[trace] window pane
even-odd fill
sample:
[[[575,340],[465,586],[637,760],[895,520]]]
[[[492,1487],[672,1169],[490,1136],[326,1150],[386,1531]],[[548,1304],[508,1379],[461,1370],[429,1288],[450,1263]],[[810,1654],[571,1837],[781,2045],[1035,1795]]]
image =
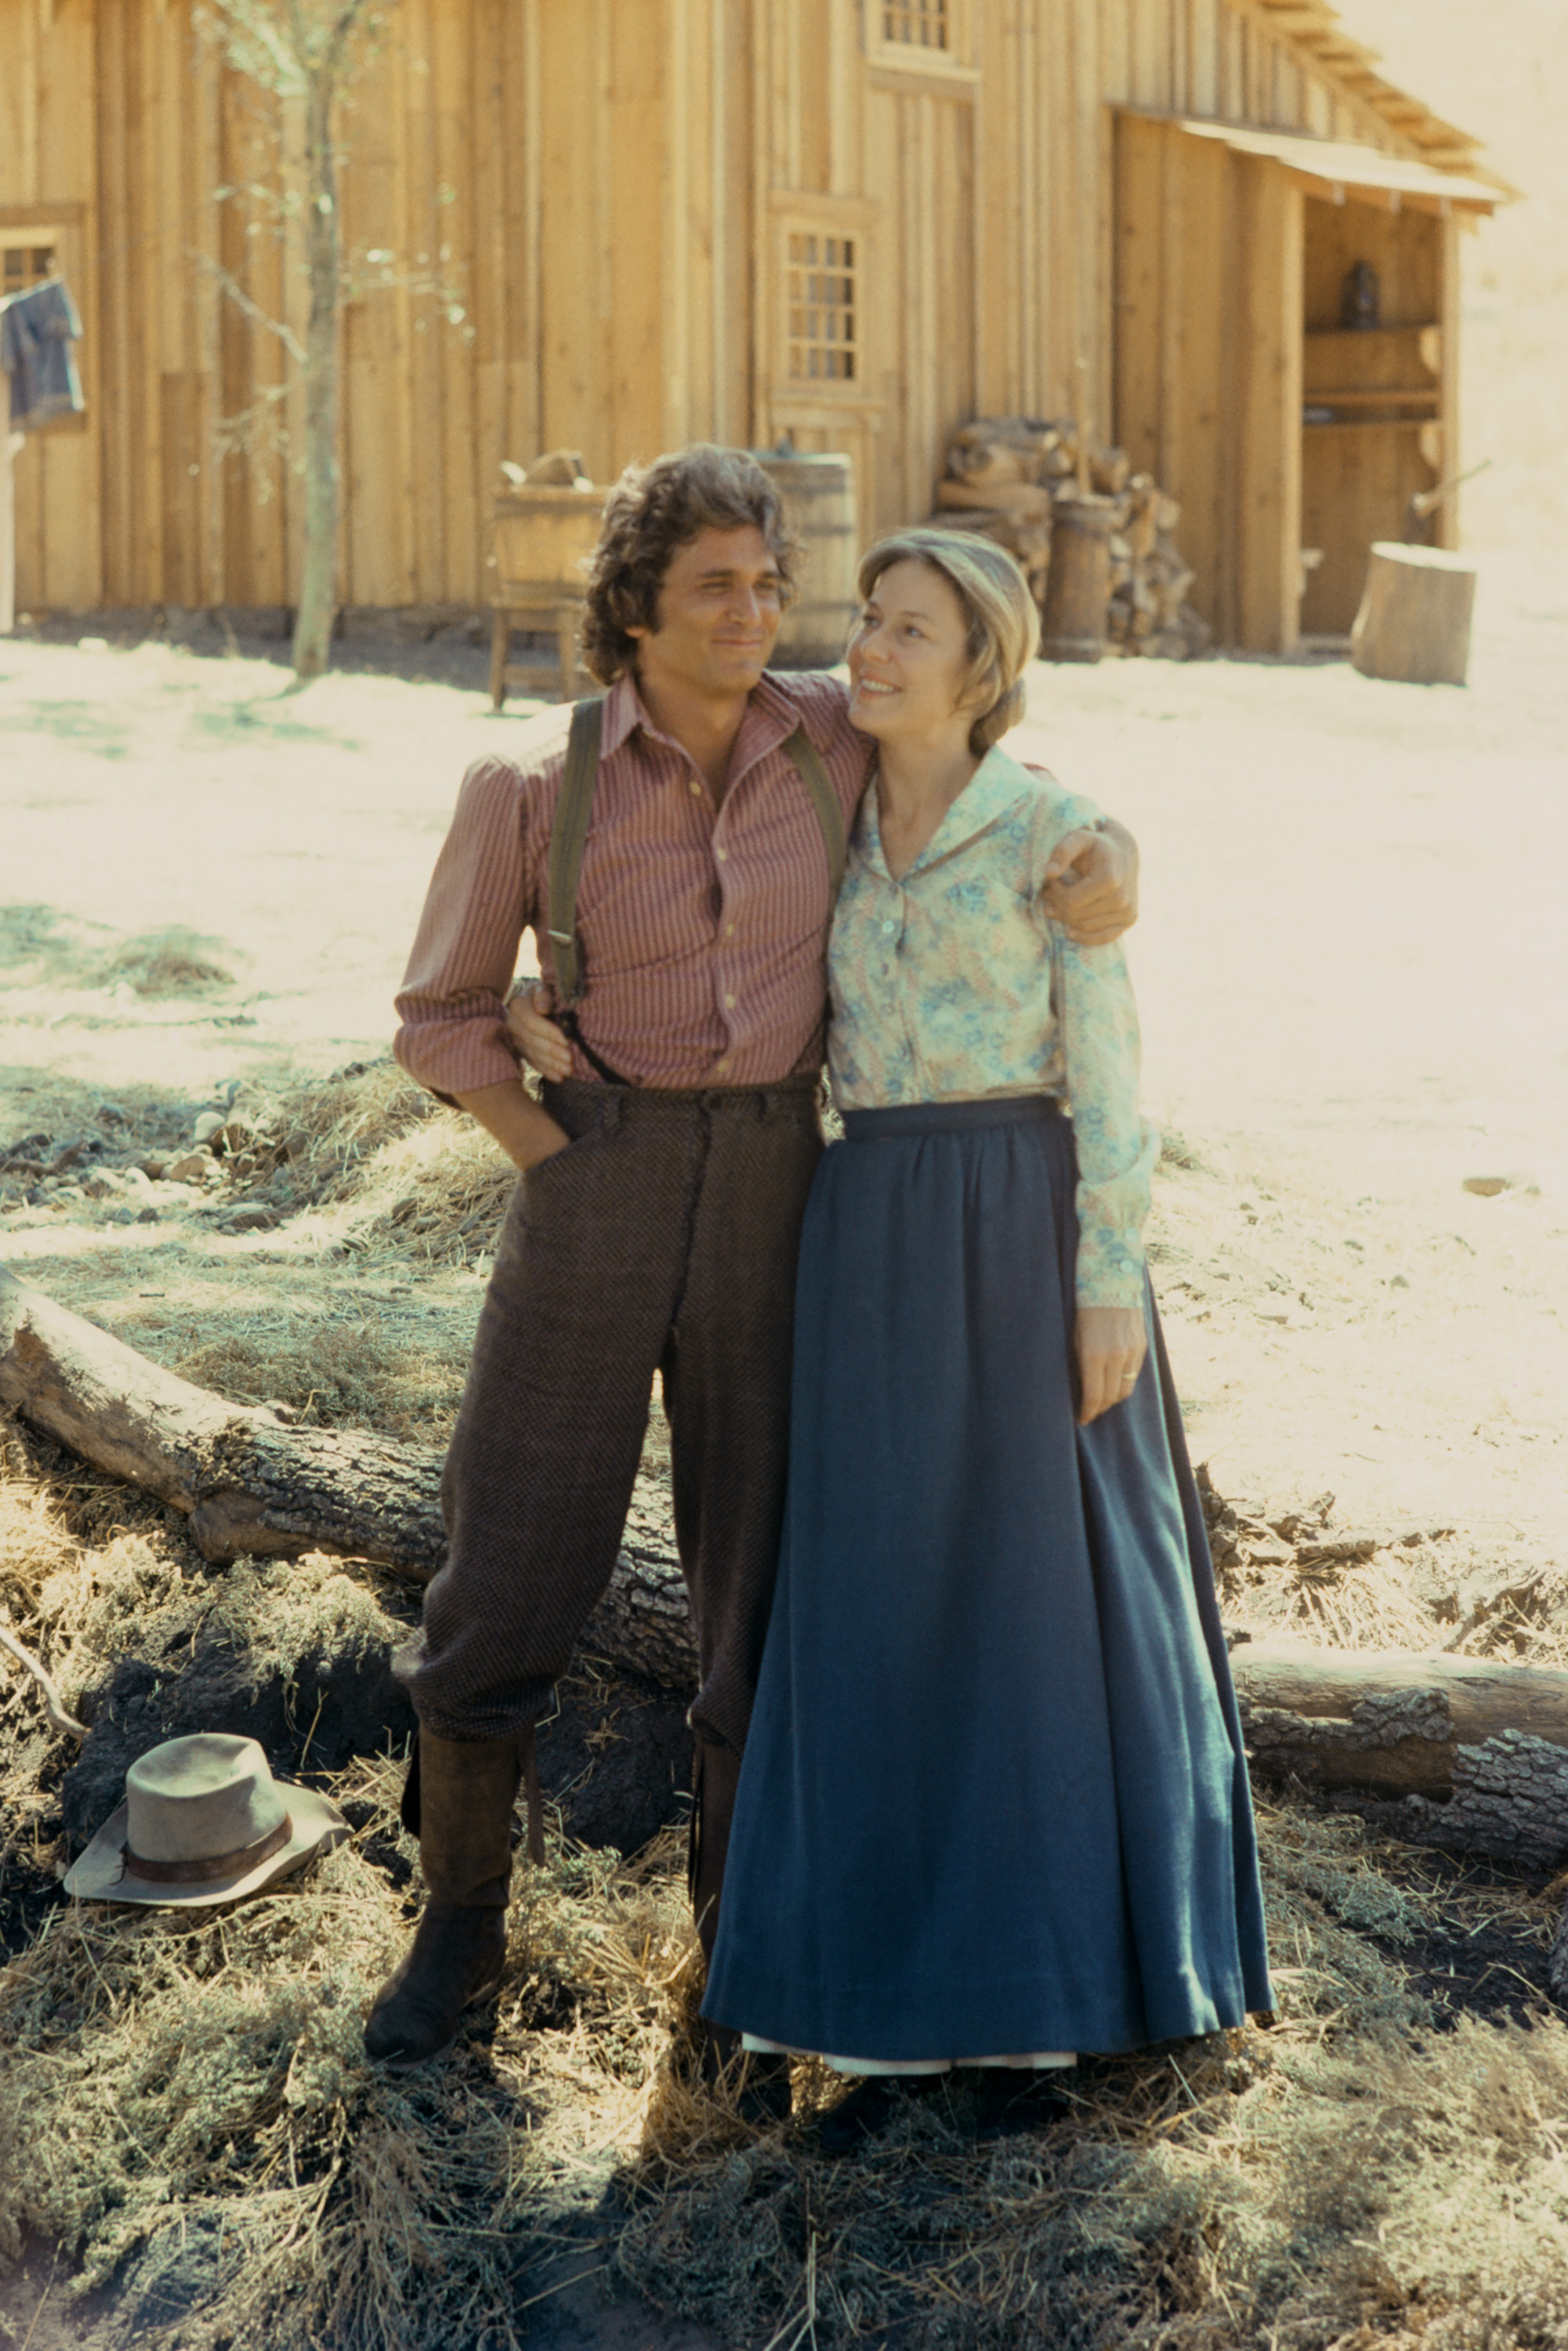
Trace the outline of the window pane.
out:
[[[948,0],[888,0],[883,10],[883,36],[887,42],[939,50],[949,48]]]
[[[6,294],[15,294],[55,274],[57,265],[54,248],[46,246],[7,245],[3,249],[3,286]]]
[[[785,239],[786,271],[787,371],[791,380],[812,381],[852,380],[855,301],[854,239],[789,230]]]

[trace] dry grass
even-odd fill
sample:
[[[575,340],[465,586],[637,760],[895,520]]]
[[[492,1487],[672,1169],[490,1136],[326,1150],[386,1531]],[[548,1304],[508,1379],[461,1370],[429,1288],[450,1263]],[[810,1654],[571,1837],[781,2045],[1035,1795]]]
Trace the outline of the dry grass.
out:
[[[1050,2131],[977,2151],[967,2135],[963,2088],[911,2106],[901,2123],[852,2163],[823,2163],[781,2135],[716,2146],[712,2122],[680,2101],[656,2102],[640,2169],[645,2193],[618,2247],[622,2273],[649,2297],[709,2323],[727,2346],[886,2343],[979,2351],[1121,2351],[1123,2346],[1365,2351],[1384,2343],[1453,2351],[1557,2345],[1568,2337],[1568,2032],[1558,2019],[1500,2028],[1468,2020],[1439,2033],[1398,1957],[1433,1898],[1409,1878],[1406,1855],[1350,1824],[1264,1808],[1260,1824],[1271,1934],[1284,2006],[1276,2026],[1082,2065],[1066,2082],[1073,2111]],[[798,2070],[797,2091],[808,2106],[836,2092],[815,2067]]]
[[[132,938],[82,975],[86,986],[111,988],[126,983],[142,997],[170,998],[233,986],[235,974],[216,958],[224,944],[176,925]]]
[[[514,1915],[512,1956],[491,2041],[424,2074],[389,2076],[367,2065],[359,2042],[363,2009],[406,1938],[405,1907],[366,1847],[408,1849],[395,1821],[396,1771],[370,1762],[334,1789],[360,1825],[354,1842],[256,1901],[193,1921],[154,1912],[65,1909],[0,1977],[7,2049],[0,2095],[0,2250],[14,2252],[28,2230],[78,2252],[77,2291],[118,2277],[120,2323],[138,2343],[265,2342],[277,2351],[329,2344],[353,2351],[513,2346],[523,2339],[517,2277],[551,2249],[550,2186],[591,2142],[618,2145],[633,2126],[652,2052],[658,2043],[658,1970],[682,1928],[664,1871],[615,1875],[599,1857],[559,1853],[528,1879]]]
[[[728,2351],[898,2344],[903,2351],[1542,2351],[1568,2341],[1568,2029],[1526,1995],[1507,2022],[1453,2012],[1432,1980],[1469,1936],[1536,1982],[1555,1904],[1527,1884],[1385,1844],[1355,1821],[1264,1804],[1260,1822],[1281,2015],[1278,2024],[1079,2068],[1070,2119],[1045,2134],[977,2148],[962,2083],[920,2106],[853,2164],[825,2164],[803,2131],[758,2133],[692,2080],[700,1973],[673,1837],[628,1865],[552,1842],[549,1866],[520,1880],[507,1977],[493,2025],[429,2076],[389,2081],[362,2062],[360,2015],[407,1930],[410,1847],[395,1822],[396,1763],[370,1758],[334,1783],[357,1834],[301,1879],[203,1923],[28,1899],[32,1926],[0,1980],[0,2255],[29,2231],[67,2246],[82,2286],[112,2279],[125,2337],[178,2351],[266,2342],[271,2351],[446,2351],[524,2343],[538,2281],[601,2268],[656,2304],[707,2323]],[[317,1084],[250,1085],[233,1104],[252,1130],[227,1172],[227,1197],[280,1199],[283,1225],[237,1240],[184,1226],[149,1259],[59,1255],[41,1278],[159,1359],[218,1389],[406,1436],[441,1437],[459,1389],[487,1248],[512,1180],[487,1144],[380,1062]],[[377,1602],[352,1568],[243,1565],[214,1578],[158,1509],[11,1431],[0,1454],[0,1604],[75,1696],[195,1609],[226,1611],[238,1643],[276,1659]],[[1286,1625],[1352,1646],[1431,1646],[1568,1663],[1568,1641],[1552,1580],[1490,1601],[1466,1583],[1485,1551],[1468,1533],[1383,1527],[1363,1557],[1320,1558],[1335,1517],[1260,1494],[1235,1503],[1226,1610],[1258,1630]],[[0,1860],[35,1887],[60,1863],[57,1782],[66,1760],[26,1684],[0,1678]],[[1185,1147],[1162,1201],[1174,1290],[1206,1309],[1228,1182]],[[841,2094],[824,2068],[799,2066],[794,2086],[803,2118]],[[48,1113],[85,1127],[97,1105],[57,1088]],[[134,1129],[163,1114],[138,1095],[122,1102]]]

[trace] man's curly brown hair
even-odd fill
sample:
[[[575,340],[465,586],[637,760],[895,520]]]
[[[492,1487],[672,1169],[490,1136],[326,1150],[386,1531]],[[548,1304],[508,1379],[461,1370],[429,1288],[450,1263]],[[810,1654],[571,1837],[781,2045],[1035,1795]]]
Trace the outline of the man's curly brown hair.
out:
[[[676,549],[694,541],[705,528],[758,528],[779,565],[783,602],[793,593],[797,544],[788,529],[778,488],[762,466],[746,451],[699,444],[642,466],[629,465],[608,496],[601,535],[590,569],[582,637],[585,665],[600,683],[608,686],[633,666],[637,647],[631,627],[656,628],[658,590]]]

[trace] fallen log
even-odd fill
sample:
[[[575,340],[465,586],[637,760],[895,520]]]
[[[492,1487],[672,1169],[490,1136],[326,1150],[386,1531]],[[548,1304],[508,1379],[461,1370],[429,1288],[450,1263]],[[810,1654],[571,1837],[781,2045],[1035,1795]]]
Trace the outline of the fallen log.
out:
[[[267,1407],[232,1404],[180,1378],[0,1268],[0,1402],[79,1457],[185,1513],[203,1554],[213,1561],[322,1551],[372,1561],[423,1583],[441,1565],[446,1546],[439,1503],[441,1453],[360,1432],[298,1428]],[[1262,1778],[1293,1777],[1417,1843],[1469,1850],[1549,1869],[1568,1859],[1568,1673],[1446,1656],[1320,1651],[1304,1644],[1268,1641],[1239,1646],[1231,1658],[1254,1771]],[[611,1588],[583,1633],[582,1651],[673,1692],[695,1687],[696,1661],[664,1489],[640,1479]]]
[[[444,1562],[446,1540],[440,1508],[441,1452],[352,1430],[303,1428],[286,1422],[270,1407],[234,1404],[177,1376],[0,1267],[0,1403],[70,1451],[190,1517],[192,1536],[205,1558],[218,1562],[244,1556],[297,1557],[313,1550],[365,1559],[424,1583]],[[658,1486],[640,1479],[612,1584],[584,1633],[583,1649],[663,1687],[687,1692],[696,1685],[695,1655],[665,1500]]]
[[[1260,1778],[1291,1778],[1322,1790],[1338,1807],[1359,1810],[1401,1838],[1436,1847],[1479,1853],[1536,1869],[1555,1869],[1568,1857],[1568,1672],[1443,1655],[1323,1651],[1296,1642],[1270,1641],[1239,1646],[1231,1658],[1252,1771]]]

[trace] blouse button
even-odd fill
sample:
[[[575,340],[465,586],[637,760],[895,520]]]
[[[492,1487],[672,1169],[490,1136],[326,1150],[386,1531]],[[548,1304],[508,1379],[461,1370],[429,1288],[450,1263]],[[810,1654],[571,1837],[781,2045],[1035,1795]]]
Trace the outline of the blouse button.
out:
[[[882,925],[882,928],[884,935],[892,935],[896,931],[897,925],[895,921],[892,919],[884,919]]]

